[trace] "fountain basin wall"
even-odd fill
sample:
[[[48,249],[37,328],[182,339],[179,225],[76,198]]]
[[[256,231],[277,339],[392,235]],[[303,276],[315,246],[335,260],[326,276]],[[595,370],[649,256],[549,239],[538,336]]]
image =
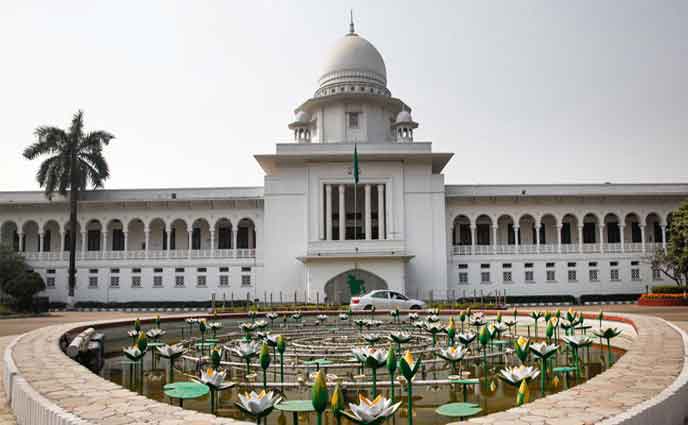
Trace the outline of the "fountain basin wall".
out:
[[[615,366],[590,380],[569,390],[540,399],[521,407],[473,419],[474,423],[498,424],[521,419],[530,423],[563,424],[601,423],[608,424],[680,424],[688,414],[688,365],[686,357],[688,350],[688,334],[658,318],[630,315],[617,315],[608,317],[612,327],[622,322],[635,328],[637,336],[613,339],[613,344],[628,351]],[[47,327],[20,336],[9,346],[4,354],[5,372],[5,388],[19,424],[96,424],[111,425],[135,423],[145,420],[153,424],[246,424],[238,421],[183,409],[146,398],[99,377],[66,356],[59,348],[59,337],[68,332],[72,333],[86,326],[117,326],[131,320],[106,321],[70,324]]]

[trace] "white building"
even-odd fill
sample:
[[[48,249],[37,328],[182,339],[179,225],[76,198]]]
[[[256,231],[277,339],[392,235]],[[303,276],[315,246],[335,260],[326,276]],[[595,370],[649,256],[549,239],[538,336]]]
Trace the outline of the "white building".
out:
[[[295,118],[289,126],[295,142],[277,145],[275,153],[254,156],[266,174],[264,187],[93,191],[84,194],[79,209],[76,301],[180,301],[218,299],[316,300],[347,301],[346,274],[355,269],[367,288],[390,287],[414,296],[441,298],[506,291],[510,295],[637,293],[658,280],[643,258],[665,245],[669,212],[688,196],[688,184],[512,185],[490,186],[445,185],[442,172],[454,154],[433,152],[431,143],[415,142],[411,108],[388,90],[384,60],[375,47],[352,30],[331,50],[314,95],[296,108]],[[0,240],[25,254],[31,266],[45,277],[52,301],[67,300],[68,203],[58,197],[48,200],[42,192],[0,192]],[[356,187],[351,174],[354,142],[359,152],[361,180]]]

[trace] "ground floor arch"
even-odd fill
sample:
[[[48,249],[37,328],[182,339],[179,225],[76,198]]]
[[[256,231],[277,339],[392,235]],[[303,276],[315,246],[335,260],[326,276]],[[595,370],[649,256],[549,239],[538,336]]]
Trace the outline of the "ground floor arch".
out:
[[[325,284],[325,294],[327,302],[331,302],[335,304],[349,304],[353,292],[356,293],[360,289],[362,293],[367,293],[374,290],[381,289],[389,289],[385,280],[373,273],[363,269],[352,269],[336,275]]]

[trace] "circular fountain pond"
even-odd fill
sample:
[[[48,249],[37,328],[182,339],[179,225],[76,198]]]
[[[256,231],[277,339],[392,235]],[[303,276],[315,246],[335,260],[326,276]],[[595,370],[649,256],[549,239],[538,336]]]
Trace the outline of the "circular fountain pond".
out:
[[[226,372],[225,382],[237,384],[216,393],[216,401],[211,404],[209,394],[183,399],[183,408],[256,422],[237,407],[238,395],[252,390],[259,391],[265,386],[286,400],[310,400],[315,371],[323,369],[331,397],[335,383],[339,382],[346,402],[358,402],[359,393],[371,398],[373,391],[390,399],[392,389],[386,351],[392,347],[399,359],[408,350],[421,364],[412,380],[412,414],[416,425],[444,424],[457,420],[437,413],[438,408],[449,403],[466,402],[479,406],[479,416],[516,407],[520,385],[505,378],[501,371],[524,364],[539,372],[544,364],[548,373],[527,380],[527,402],[578,385],[603,371],[624,353],[592,334],[597,328],[595,319],[581,320],[570,327],[565,319],[551,321],[549,342],[559,349],[543,362],[533,348],[547,336],[547,326],[540,319],[537,337],[532,317],[504,315],[504,319],[478,314],[467,316],[462,323],[457,316],[435,315],[424,312],[416,316],[403,313],[396,318],[388,314],[352,316],[336,313],[316,316],[281,313],[271,321],[262,313],[243,318],[208,317],[201,326],[198,321],[182,319],[142,323],[139,330],[146,332],[158,327],[165,333],[157,339],[150,331],[145,352],[140,362],[123,355],[123,348],[138,344],[133,324],[97,329],[105,334],[106,359],[100,373],[102,377],[160,402],[180,404],[180,399],[167,397],[175,394],[164,386],[170,382],[194,382],[220,357],[219,369]],[[403,402],[394,415],[394,421],[407,421],[408,411],[406,383],[397,360],[394,380],[394,400]],[[183,344],[184,353],[174,361],[174,370],[170,370],[170,361],[159,353],[158,346]],[[294,422],[292,413],[275,409],[262,423],[283,424]],[[259,355],[240,357],[248,351],[259,351],[266,342],[271,364],[263,371]],[[374,350],[380,350],[380,368],[376,369],[373,389],[373,370],[361,355],[374,355]],[[565,336],[584,336],[592,338],[592,344],[578,348],[565,340]],[[275,342],[278,335],[284,338],[283,369]],[[315,423],[315,413],[299,413],[300,422]],[[526,354],[519,361],[516,345],[519,337]],[[456,348],[446,352],[452,339]]]

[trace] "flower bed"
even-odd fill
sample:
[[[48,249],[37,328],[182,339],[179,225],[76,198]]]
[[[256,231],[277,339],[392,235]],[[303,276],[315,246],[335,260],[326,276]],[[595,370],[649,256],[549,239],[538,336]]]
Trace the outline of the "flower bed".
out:
[[[688,306],[688,297],[684,294],[672,294],[660,293],[658,294],[643,294],[638,301],[638,305],[649,306]]]

